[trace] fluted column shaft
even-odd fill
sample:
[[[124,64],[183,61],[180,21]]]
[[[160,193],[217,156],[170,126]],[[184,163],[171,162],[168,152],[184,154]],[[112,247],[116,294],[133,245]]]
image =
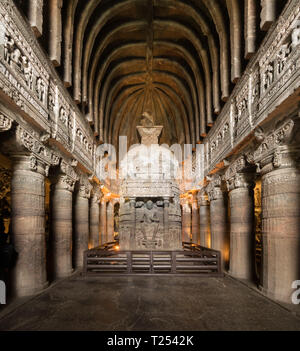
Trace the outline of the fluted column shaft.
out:
[[[225,195],[222,190],[218,186],[209,194],[210,200],[210,214],[211,222],[210,220],[211,232],[211,248],[217,250],[221,252],[222,268],[227,270],[229,251],[229,242],[228,233],[227,204],[227,200]]]
[[[65,277],[71,274],[73,269],[72,268],[72,199],[75,181],[64,175],[60,175],[57,179],[55,184],[52,185],[51,190],[51,220],[52,234],[52,258],[53,271],[55,278],[60,278]]]
[[[13,241],[15,249],[18,253],[18,258],[13,271],[12,284],[15,295],[20,296],[26,296],[34,294],[45,288],[48,284],[46,274],[46,254],[45,231],[45,165],[32,156],[13,156],[13,171],[11,189],[12,211],[12,219]]]
[[[165,245],[168,245],[169,247],[169,209],[170,201],[169,197],[165,197],[164,200],[164,236],[165,234],[164,241]]]
[[[108,242],[113,242],[114,240],[114,201],[112,200],[110,200],[107,205],[107,238]]]
[[[107,241],[107,227],[106,210],[106,200],[104,199],[101,200],[100,211],[100,225],[101,241],[101,245],[105,244]]]
[[[199,217],[200,241],[200,245],[204,247],[210,248],[211,246],[210,224],[210,211],[209,202],[206,195],[199,195],[198,198],[199,213]]]
[[[74,262],[75,268],[83,268],[83,253],[88,249],[89,233],[89,192],[87,191],[85,186],[81,186],[79,190],[76,195],[75,204],[75,226],[74,255]]]
[[[193,196],[192,205],[192,242],[196,244],[200,244],[200,239],[199,216],[199,212],[197,200],[196,195]]]
[[[100,237],[99,233],[100,227],[99,229],[100,221],[100,209],[99,205],[100,201],[100,195],[98,192],[94,192],[92,196],[90,202],[90,247],[93,248],[98,247],[100,244]]]
[[[237,278],[250,280],[253,278],[254,268],[254,235],[253,231],[254,223],[254,197],[253,192],[254,184],[251,179],[252,175],[241,175],[237,175],[241,181],[235,181],[235,186],[229,189],[230,213],[230,268],[229,273],[233,276]]]
[[[294,291],[292,288],[292,281],[299,280],[300,274],[300,249],[300,174],[299,170],[293,167],[289,167],[272,171],[262,176],[262,225],[263,247],[263,266],[261,286],[262,290],[269,296],[273,298],[284,302],[291,303],[291,296]]]
[[[135,231],[136,227],[136,200],[135,198],[130,198],[129,200],[130,202],[131,216],[132,214],[131,223],[130,233],[129,248],[132,250],[136,249],[136,235]]]
[[[191,242],[191,209],[189,205],[188,201],[185,201],[182,206],[182,241],[185,242]]]

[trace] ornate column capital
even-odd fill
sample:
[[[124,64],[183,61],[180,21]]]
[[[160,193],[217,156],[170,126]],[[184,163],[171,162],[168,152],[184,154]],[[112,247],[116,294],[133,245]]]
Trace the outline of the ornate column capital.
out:
[[[19,154],[14,154],[10,156],[13,160],[13,169],[15,170],[19,170],[35,172],[40,174],[44,176],[48,176],[49,169],[49,165],[42,161],[33,154],[31,152],[29,155]]]
[[[88,199],[90,198],[92,189],[92,186],[89,181],[87,176],[82,174],[80,177],[78,191],[78,196],[83,198]]]
[[[53,184],[56,189],[69,190],[67,191],[73,192],[75,187],[76,182],[80,179],[78,175],[73,168],[68,162],[63,159],[62,159],[58,170],[56,174],[51,177],[52,179]]]
[[[283,168],[296,167],[300,159],[300,148],[299,144],[300,138],[300,120],[298,116],[296,117],[291,117],[287,118],[278,125],[277,125],[275,129],[268,134],[264,132],[262,128],[257,129],[255,133],[256,138],[260,145],[250,151],[247,155],[247,161],[251,164],[257,165],[257,172],[263,175],[275,169]]]
[[[19,124],[16,129],[16,142],[19,148],[31,153],[35,157],[43,162],[50,167],[51,166],[55,166],[59,165],[60,160],[60,156],[59,156],[53,151],[48,147],[43,144],[40,140],[32,135],[22,127]]]
[[[214,175],[211,179],[207,179],[210,180],[210,181],[206,188],[206,190],[208,197],[210,201],[221,199],[223,198],[223,197],[222,179],[220,175]]]
[[[255,185],[253,179],[254,176],[252,168],[248,163],[245,156],[243,154],[231,164],[226,171],[223,177],[223,179],[226,183],[227,190],[229,191],[240,188],[250,188],[248,189],[254,188]]]
[[[100,190],[99,186],[94,185],[93,189],[92,187],[91,196],[91,202],[96,204],[100,204],[103,194],[102,193]]]
[[[203,188],[198,192],[197,197],[198,204],[199,208],[201,206],[209,206],[208,194],[207,196],[205,188]]]

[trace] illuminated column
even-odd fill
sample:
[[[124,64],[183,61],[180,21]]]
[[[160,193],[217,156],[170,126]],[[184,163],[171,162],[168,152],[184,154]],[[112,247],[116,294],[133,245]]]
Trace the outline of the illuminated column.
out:
[[[209,248],[211,247],[210,224],[210,209],[209,205],[208,196],[202,192],[203,193],[199,192],[198,195],[199,216],[200,240],[200,245],[204,247]]]
[[[60,278],[65,277],[71,274],[73,270],[72,267],[72,198],[76,179],[64,174],[60,174],[54,179],[51,188],[51,216],[52,238],[52,251],[53,273],[56,278]]]
[[[114,240],[114,201],[115,200],[111,199],[108,201],[107,208],[107,241],[109,242],[113,242]]]
[[[253,191],[254,187],[253,174],[245,173],[237,173],[236,168],[237,164],[233,164],[227,171],[225,175],[227,186],[229,192],[230,214],[230,266],[229,273],[236,278],[252,280],[254,275],[254,196]],[[244,163],[244,158],[237,159],[240,163]]]
[[[255,152],[251,153],[248,157],[254,164],[258,165],[262,179],[262,226],[263,246],[262,269],[261,290],[270,297],[290,304],[292,295],[296,291],[291,287],[294,281],[299,280],[300,244],[300,175],[299,167],[300,151],[299,145],[300,133],[300,124],[299,117],[295,115],[295,118],[289,118],[282,122],[280,127],[268,134],[264,136],[264,141]]]
[[[100,227],[99,229],[100,223],[100,210],[99,206],[100,202],[100,190],[94,187],[90,201],[90,242],[89,244],[90,248],[94,248],[99,246],[100,244],[100,237],[99,233]]]
[[[13,171],[11,187],[12,215],[12,220],[13,242],[15,249],[18,253],[18,258],[15,266],[13,270],[12,285],[15,295],[20,296],[25,296],[32,295],[46,288],[48,284],[46,273],[46,260],[45,223],[45,165],[33,156],[12,156],[13,164]]]
[[[200,237],[199,218],[199,212],[197,200],[197,194],[193,194],[192,201],[192,242],[196,244],[200,244]]]
[[[187,198],[182,200],[182,238],[183,242],[191,242],[191,208],[189,204],[189,200]]]
[[[227,200],[226,195],[221,188],[221,179],[218,175],[215,180],[211,181],[207,187],[208,196],[210,201],[210,214],[211,222],[210,220],[211,232],[211,248],[217,250],[221,252],[222,262],[222,268],[225,269],[227,268],[229,252],[228,223],[227,225]]]
[[[80,184],[79,189],[76,195],[75,204],[75,223],[74,254],[74,262],[75,268],[82,268],[83,264],[83,253],[88,249],[89,233],[89,201],[91,190],[91,188],[87,181],[86,184],[82,183]]]
[[[101,200],[100,211],[100,225],[101,241],[101,245],[102,245],[108,242],[107,239],[107,227],[106,208],[106,199],[104,196]]]

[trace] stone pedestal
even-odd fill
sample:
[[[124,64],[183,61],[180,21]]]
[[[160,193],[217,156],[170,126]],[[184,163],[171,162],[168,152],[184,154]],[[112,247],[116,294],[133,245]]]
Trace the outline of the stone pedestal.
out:
[[[195,195],[193,196],[192,205],[192,242],[196,244],[200,244],[200,238],[199,217],[199,212],[198,208],[197,199]]]
[[[88,249],[89,233],[89,201],[90,193],[86,186],[81,186],[77,194],[76,193],[75,208],[75,223],[74,230],[75,228],[74,249],[74,264],[75,268],[83,268],[83,253]]]
[[[104,199],[101,200],[100,211],[100,231],[101,239],[100,237],[101,242],[101,246],[102,245],[108,242],[107,239],[107,228],[106,209],[106,200]]]
[[[198,196],[199,215],[200,241],[200,245],[204,247],[210,248],[211,246],[210,224],[210,211],[209,202],[206,195],[202,194]]]
[[[55,278],[62,278],[68,276],[72,273],[72,199],[75,181],[65,175],[61,175],[56,179],[56,183],[51,186],[51,215],[52,221],[51,225],[52,229],[52,251],[53,271]]]
[[[191,242],[191,208],[189,204],[188,200],[185,200],[182,205],[182,241],[185,242]]]
[[[18,258],[13,272],[12,285],[15,295],[20,296],[25,296],[32,295],[47,287],[46,266],[45,222],[45,165],[32,156],[12,156],[13,164],[13,172],[11,188],[12,214],[12,221],[13,241],[15,249],[18,253]]]
[[[114,240],[114,201],[112,200],[110,200],[107,205],[107,241],[109,242],[113,242]]]
[[[295,289],[292,289],[292,282],[300,279],[300,195],[300,173],[296,168],[290,167],[289,168],[277,169],[262,176],[262,224],[263,246],[263,269],[262,274],[261,289],[270,297],[284,302],[291,303],[291,296]]]
[[[236,278],[252,280],[254,275],[254,197],[253,193],[254,183],[251,182],[252,175],[249,176],[238,174],[239,181],[236,179],[233,187],[229,189],[230,215],[230,266],[229,273]]]
[[[100,210],[99,206],[100,200],[100,195],[98,192],[94,192],[92,195],[90,202],[90,248],[94,248],[99,246],[100,244],[99,226],[100,214]]]
[[[228,222],[227,199],[224,192],[217,186],[213,186],[211,190],[208,192],[210,203],[210,214],[211,222],[210,220],[211,232],[211,248],[220,251],[221,253],[222,269],[228,269],[229,251],[229,243],[228,226]]]

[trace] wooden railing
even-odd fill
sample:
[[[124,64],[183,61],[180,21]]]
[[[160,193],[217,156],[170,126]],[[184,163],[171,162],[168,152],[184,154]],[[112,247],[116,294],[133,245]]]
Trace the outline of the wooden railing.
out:
[[[114,249],[115,243],[113,245],[108,245],[107,248],[101,247],[86,251],[84,254],[84,274],[89,275],[109,275],[113,274],[126,275],[163,275],[167,274],[178,275],[217,276],[222,276],[221,263],[221,252],[201,247],[193,244],[183,243],[184,250],[172,251],[119,251]]]

